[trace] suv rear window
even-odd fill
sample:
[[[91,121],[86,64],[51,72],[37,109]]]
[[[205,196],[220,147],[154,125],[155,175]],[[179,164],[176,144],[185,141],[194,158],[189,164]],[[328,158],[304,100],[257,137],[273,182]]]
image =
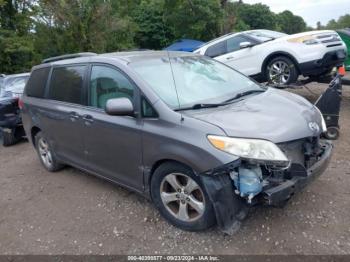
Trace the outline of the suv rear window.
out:
[[[84,65],[80,65],[78,66],[69,66],[54,68],[52,72],[49,91],[49,99],[78,104],[83,104],[83,82],[86,66]]]
[[[46,68],[37,69],[33,71],[32,72],[26,86],[26,95],[31,97],[42,98],[44,97],[45,92],[45,88],[49,72],[50,72],[50,67],[44,67]]]

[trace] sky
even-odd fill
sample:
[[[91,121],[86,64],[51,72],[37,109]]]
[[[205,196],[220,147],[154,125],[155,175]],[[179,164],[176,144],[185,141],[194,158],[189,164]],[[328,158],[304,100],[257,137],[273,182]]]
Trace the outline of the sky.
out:
[[[262,3],[269,6],[272,11],[276,13],[281,12],[285,10],[290,10],[295,14],[303,17],[306,22],[309,26],[316,27],[316,24],[319,20],[324,26],[329,20],[333,19],[337,20],[339,16],[350,13],[350,0],[243,0],[244,3],[252,4],[257,3]]]

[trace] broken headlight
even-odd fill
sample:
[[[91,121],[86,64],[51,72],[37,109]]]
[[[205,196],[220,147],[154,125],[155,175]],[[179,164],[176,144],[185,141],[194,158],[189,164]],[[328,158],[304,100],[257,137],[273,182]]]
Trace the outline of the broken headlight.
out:
[[[323,133],[327,131],[327,126],[324,118],[322,113],[321,112],[318,107],[315,106],[316,109],[319,113],[321,118],[321,122],[322,132]]]
[[[271,142],[266,140],[254,139],[238,138],[226,137],[222,136],[208,135],[208,139],[212,145],[218,149],[234,155],[238,156],[244,159],[251,160],[256,160],[259,162],[278,162],[278,164],[288,165],[289,161],[285,154],[280,150],[278,146]]]

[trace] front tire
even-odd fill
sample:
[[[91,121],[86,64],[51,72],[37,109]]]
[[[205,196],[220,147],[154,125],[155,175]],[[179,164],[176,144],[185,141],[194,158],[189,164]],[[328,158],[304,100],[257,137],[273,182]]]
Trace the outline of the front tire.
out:
[[[215,221],[214,211],[212,205],[199,177],[193,173],[193,171],[186,167],[176,162],[169,162],[163,164],[156,169],[152,177],[151,184],[151,194],[153,202],[163,217],[172,224],[184,230],[193,231],[197,231],[204,230],[214,225]]]
[[[277,84],[288,85],[296,82],[298,78],[298,71],[293,61],[287,57],[283,56],[278,56],[269,61],[264,71],[265,71],[265,78],[267,79],[268,83]]]
[[[42,164],[47,170],[51,172],[55,172],[61,170],[64,166],[63,164],[59,163],[53,151],[46,138],[42,132],[40,132],[36,134],[35,139],[35,146],[40,160]]]

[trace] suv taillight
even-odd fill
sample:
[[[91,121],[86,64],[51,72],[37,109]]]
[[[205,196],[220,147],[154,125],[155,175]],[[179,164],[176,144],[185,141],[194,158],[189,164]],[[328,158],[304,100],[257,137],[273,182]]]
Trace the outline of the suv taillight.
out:
[[[24,106],[23,100],[19,97],[18,100],[18,105],[19,109],[21,109],[22,110]]]

